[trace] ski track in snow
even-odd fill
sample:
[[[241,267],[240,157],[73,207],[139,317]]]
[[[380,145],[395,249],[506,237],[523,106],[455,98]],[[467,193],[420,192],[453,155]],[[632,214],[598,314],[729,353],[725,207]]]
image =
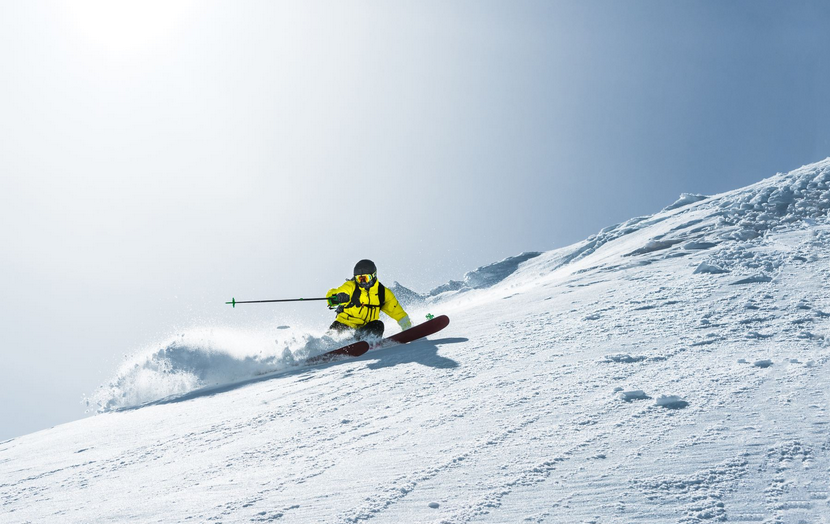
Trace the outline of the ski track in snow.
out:
[[[484,279],[471,272],[464,282],[488,282],[483,288],[456,282],[448,292],[422,296],[424,308],[451,315],[451,326],[428,340],[373,352],[356,359],[308,367],[290,365],[277,374],[245,381],[260,364],[292,360],[283,353],[263,354],[252,367],[233,364],[238,382],[135,409],[111,412],[0,443],[0,519],[3,523],[121,521],[156,522],[427,522],[431,523],[504,522],[565,523],[702,522],[826,523],[830,514],[830,391],[828,387],[830,280],[830,160],[717,197],[690,195],[653,217],[640,217],[612,227],[575,246],[486,267]],[[231,375],[205,368],[221,381]]]

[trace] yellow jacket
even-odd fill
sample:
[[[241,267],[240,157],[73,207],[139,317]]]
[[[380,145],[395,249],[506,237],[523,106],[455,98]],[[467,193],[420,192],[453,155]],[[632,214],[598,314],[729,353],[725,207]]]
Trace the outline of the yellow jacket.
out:
[[[381,285],[378,280],[368,289],[359,288],[354,280],[349,280],[339,287],[329,290],[324,296],[328,297],[341,293],[345,293],[352,297],[351,303],[343,304],[343,310],[336,316],[337,321],[354,328],[358,328],[370,322],[378,319],[381,311],[385,313],[398,322],[407,315],[392,292],[389,288],[384,289],[384,302],[380,304],[379,289]]]

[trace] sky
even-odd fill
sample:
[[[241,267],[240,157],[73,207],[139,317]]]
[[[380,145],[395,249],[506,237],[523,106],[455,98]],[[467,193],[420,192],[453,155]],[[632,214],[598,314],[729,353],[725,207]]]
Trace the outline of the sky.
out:
[[[367,257],[378,263],[380,280],[426,291],[475,268],[521,252],[565,247],[615,223],[661,210],[684,192],[711,194],[737,188],[830,156],[830,31],[830,5],[824,2],[704,1],[541,1],[475,2],[43,1],[0,3],[0,324],[0,440],[85,416],[82,399],[112,375],[124,357],[180,331],[204,325],[256,329],[279,323],[322,332],[332,319],[327,309],[315,303],[228,308],[223,301],[320,296],[350,276],[355,261]]]

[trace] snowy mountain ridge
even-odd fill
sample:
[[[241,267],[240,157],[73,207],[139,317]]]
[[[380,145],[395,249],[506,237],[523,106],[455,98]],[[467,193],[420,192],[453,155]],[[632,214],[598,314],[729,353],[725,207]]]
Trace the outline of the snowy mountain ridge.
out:
[[[661,252],[668,257],[686,257],[697,251],[707,254],[694,270],[698,273],[713,273],[764,274],[765,279],[784,263],[785,259],[766,256],[754,248],[764,243],[762,237],[768,232],[780,232],[825,223],[830,209],[830,158],[784,174],[780,173],[750,186],[710,197],[684,193],[675,203],[652,215],[637,217],[607,228],[579,243],[544,253],[530,253],[519,255],[525,261],[535,259],[522,265],[522,273],[515,280],[528,280],[526,274],[535,273],[541,278],[562,278],[558,270],[571,266],[564,274],[571,274],[599,269],[598,259],[606,260],[610,254],[631,257],[620,264],[602,268],[607,271],[630,268],[652,262],[638,259],[637,255]],[[445,292],[441,296],[434,291],[422,296],[426,299],[438,296],[439,301],[451,296],[443,286],[435,289]],[[630,243],[614,242],[637,233],[637,248],[629,248]],[[506,271],[490,285],[495,285],[506,279],[509,285],[512,271]],[[465,275],[465,279],[475,279],[476,273],[491,267],[486,266]],[[591,263],[577,263],[598,251],[600,256],[591,258]],[[474,286],[455,286],[468,292]],[[672,227],[659,226],[668,220]]]
[[[577,244],[545,253],[527,253],[484,267],[427,294],[413,294],[413,317],[427,311],[450,314],[451,326],[431,339],[332,364],[303,367],[301,360],[337,342],[289,329],[261,334],[216,329],[196,331],[134,356],[92,400],[101,415],[0,443],[0,519],[4,522],[89,521],[194,522],[713,522],[826,522],[830,509],[830,388],[826,380],[830,357],[830,223],[830,163],[829,159],[711,198],[687,194],[658,213],[612,226]]]

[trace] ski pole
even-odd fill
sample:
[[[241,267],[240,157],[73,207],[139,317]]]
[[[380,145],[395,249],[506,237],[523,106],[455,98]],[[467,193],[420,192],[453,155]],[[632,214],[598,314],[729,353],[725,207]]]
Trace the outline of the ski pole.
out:
[[[226,302],[226,304],[231,304],[234,309],[236,304],[253,303],[261,303],[284,302],[309,301],[317,301],[328,300],[328,298],[306,298],[286,299],[266,300],[244,301],[237,301],[233,297],[231,302]]]

